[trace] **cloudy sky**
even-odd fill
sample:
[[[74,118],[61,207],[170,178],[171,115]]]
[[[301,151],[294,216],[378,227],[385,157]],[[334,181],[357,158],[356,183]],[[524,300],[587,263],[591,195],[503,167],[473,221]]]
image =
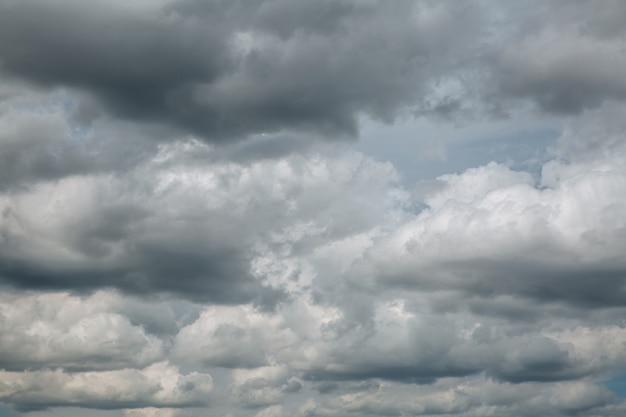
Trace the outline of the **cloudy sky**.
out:
[[[623,0],[469,0],[261,0],[0,0],[0,417],[371,417],[386,416],[611,417],[626,413],[626,11]]]

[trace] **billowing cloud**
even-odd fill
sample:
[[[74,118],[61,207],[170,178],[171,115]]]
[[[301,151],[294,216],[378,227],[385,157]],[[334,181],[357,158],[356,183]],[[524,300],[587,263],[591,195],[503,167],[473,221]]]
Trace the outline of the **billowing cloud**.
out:
[[[143,367],[163,358],[164,352],[164,342],[157,337],[146,333],[143,328],[132,324],[127,317],[116,311],[117,298],[110,294],[99,293],[83,298],[72,296],[66,293],[36,294],[22,295],[8,292],[2,295],[0,306],[0,367],[11,370],[59,367],[72,370],[85,369],[117,369],[129,366]]]
[[[266,0],[254,3],[211,0],[97,1],[0,1],[0,406],[23,416],[175,417],[398,416],[612,416],[624,414],[626,354],[626,159],[623,7],[623,2],[524,1],[516,4],[491,1],[306,1]],[[398,147],[398,118],[420,154],[388,162],[385,147]],[[375,124],[380,146],[364,149],[346,139]],[[439,172],[410,183],[411,165],[440,162]],[[455,123],[446,129],[445,140],[437,134],[437,123]],[[427,132],[408,118],[429,118]]]
[[[130,369],[97,372],[67,373],[60,370],[20,372],[1,371],[3,383],[0,393],[2,400],[18,409],[27,410],[41,409],[53,406],[74,406],[107,409],[123,408],[168,407],[188,407],[206,404],[213,387],[212,379],[208,374],[192,373],[185,375],[180,374],[177,368],[163,361],[140,370]]]
[[[236,400],[244,407],[249,408],[257,408],[274,404],[281,402],[288,393],[296,393],[301,389],[302,385],[298,380],[290,377],[288,368],[273,366],[275,367],[262,367],[251,370],[237,370],[233,372],[233,383],[231,389],[232,394]]]
[[[185,0],[128,7],[118,2],[98,2],[88,5],[69,0],[54,4],[38,1],[18,2],[2,1],[0,56],[3,70],[10,75],[47,87],[65,86],[79,89],[94,96],[109,113],[122,118],[162,124],[183,132],[195,133],[212,142],[253,133],[300,130],[336,135],[355,135],[358,114],[365,113],[380,119],[392,120],[401,107],[408,105],[426,89],[426,82],[442,70],[452,48],[460,55],[465,50],[460,45],[479,31],[480,13],[477,8],[454,3],[438,6],[427,3],[396,2],[392,5],[382,2],[297,2],[274,0],[251,4]]]
[[[248,166],[230,163],[209,163],[197,155],[211,151],[203,145],[194,142],[165,147],[154,158],[123,177],[107,174],[69,177],[1,197],[3,254],[0,275],[4,281],[25,288],[70,288],[87,290],[107,286],[135,293],[152,292],[168,292],[225,303],[234,303],[252,300],[270,306],[281,300],[281,288],[263,284],[263,277],[254,277],[250,267],[254,256],[266,246],[273,248],[297,243],[304,249],[321,241],[354,234],[375,226],[378,216],[398,197],[385,185],[395,181],[395,173],[389,166],[355,155],[346,155],[334,161],[319,157],[306,160],[296,156],[278,161],[270,160]],[[353,215],[364,197],[365,192],[380,202]]]
[[[620,256],[626,247],[624,217],[620,214],[626,206],[625,168],[622,153],[610,158],[577,164],[555,161],[545,164],[538,184],[529,173],[518,172],[494,163],[458,174],[443,176],[437,179],[439,190],[426,198],[427,208],[370,251],[369,260],[358,267],[357,274],[374,274],[379,285],[394,285],[430,291],[461,290],[468,294],[487,298],[502,295],[513,295],[545,301],[560,301],[589,306],[623,305],[624,301],[623,287],[626,268]],[[370,271],[369,261],[377,265]]]
[[[299,340],[295,333],[286,326],[282,316],[268,316],[256,310],[251,306],[237,307],[220,307],[214,306],[206,309],[195,322],[183,328],[177,336],[174,352],[178,356],[183,359],[196,361],[215,366],[239,368],[254,368],[269,364],[272,357],[293,349]]]
[[[155,152],[157,142],[105,119],[85,125],[77,122],[78,113],[87,111],[84,97],[59,89],[47,92],[22,83],[12,83],[0,78],[0,191],[22,190],[34,184],[63,178],[76,175],[84,175],[92,173],[123,172]],[[124,135],[133,134],[133,141],[125,140]]]

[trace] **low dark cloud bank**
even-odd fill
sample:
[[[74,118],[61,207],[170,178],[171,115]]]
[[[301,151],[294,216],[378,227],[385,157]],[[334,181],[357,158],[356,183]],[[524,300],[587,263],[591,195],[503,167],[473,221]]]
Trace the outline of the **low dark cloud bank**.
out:
[[[134,10],[102,2],[93,3],[28,1],[24,2],[2,2],[0,54],[4,73],[46,87],[66,86],[79,89],[95,97],[110,114],[121,119],[157,123],[181,132],[197,134],[212,143],[258,134],[291,130],[313,132],[329,137],[355,136],[357,129],[357,115],[364,114],[391,121],[401,108],[411,104],[424,89],[424,83],[442,70],[451,48],[461,52],[463,39],[478,31],[472,6],[450,4],[443,12],[442,27],[419,26],[417,5],[404,1],[392,3],[341,1],[304,2],[278,1],[257,2],[177,1],[158,7]]]

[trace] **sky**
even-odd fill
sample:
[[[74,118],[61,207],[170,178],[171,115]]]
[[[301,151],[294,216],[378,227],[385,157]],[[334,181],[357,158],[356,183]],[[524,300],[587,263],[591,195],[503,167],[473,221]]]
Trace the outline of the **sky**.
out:
[[[23,417],[488,417],[609,417],[626,414],[626,35],[626,1],[521,0],[509,3],[493,0],[261,0],[253,2],[226,0],[0,0],[0,416]]]

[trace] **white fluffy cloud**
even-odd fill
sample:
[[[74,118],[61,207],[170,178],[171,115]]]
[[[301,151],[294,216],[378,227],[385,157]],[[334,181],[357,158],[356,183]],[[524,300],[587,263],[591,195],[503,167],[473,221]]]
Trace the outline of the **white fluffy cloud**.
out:
[[[489,297],[495,295],[513,295],[580,304],[619,304],[623,298],[619,274],[626,266],[620,256],[626,248],[625,230],[626,226],[626,167],[621,153],[610,158],[579,163],[571,163],[554,160],[544,165],[542,177],[536,180],[528,173],[513,171],[502,165],[493,163],[458,174],[441,176],[437,180],[439,189],[423,200],[429,207],[368,250],[368,260],[357,269],[360,274],[376,274],[380,285],[394,284],[416,289],[437,290],[463,289],[469,293]],[[595,283],[598,278],[603,284],[600,289]]]
[[[180,411],[176,409],[161,408],[149,407],[144,408],[124,410],[124,417],[175,417],[179,415]]]
[[[8,291],[0,296],[0,349],[1,367],[15,370],[39,368],[100,369],[116,369],[132,366],[143,367],[163,358],[164,353],[164,343],[158,337],[149,334],[141,327],[132,324],[127,317],[117,312],[119,299],[114,293],[100,292],[90,296],[80,297],[64,293],[46,293],[18,294]]]
[[[294,350],[299,342],[298,336],[286,325],[284,317],[277,315],[267,315],[255,310],[251,305],[232,307],[222,307],[214,306],[206,308],[195,322],[183,328],[177,336],[173,353],[182,359],[198,361],[209,365],[240,368],[254,368],[266,365],[274,361],[276,357],[284,357],[286,352]]]
[[[174,366],[162,361],[142,369],[126,369],[111,371],[68,373],[61,370],[51,370],[16,372],[5,371],[1,373],[3,384],[0,389],[0,397],[5,402],[19,409],[29,410],[54,406],[75,406],[107,409],[114,408],[145,408],[150,406],[163,407],[187,407],[207,404],[213,387],[211,375],[194,372],[184,375]]]

